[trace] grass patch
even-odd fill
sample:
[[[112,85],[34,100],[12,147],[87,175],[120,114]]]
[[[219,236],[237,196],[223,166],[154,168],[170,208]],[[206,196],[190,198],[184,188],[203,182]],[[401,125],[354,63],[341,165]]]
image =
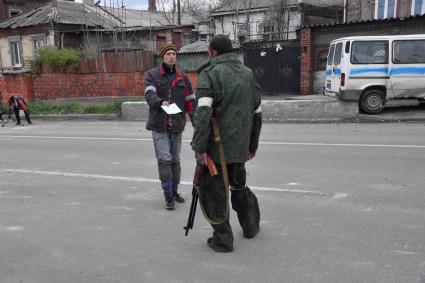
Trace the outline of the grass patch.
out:
[[[33,101],[28,103],[28,107],[31,114],[121,114],[121,105],[125,100],[117,100],[109,103],[93,104],[71,103],[62,104],[45,102],[41,101]]]

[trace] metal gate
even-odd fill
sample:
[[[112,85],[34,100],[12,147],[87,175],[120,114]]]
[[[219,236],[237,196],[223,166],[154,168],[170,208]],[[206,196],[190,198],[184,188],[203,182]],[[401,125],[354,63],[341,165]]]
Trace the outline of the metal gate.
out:
[[[252,69],[259,84],[265,94],[273,94],[284,93],[299,94],[300,84],[300,47],[286,46],[279,48],[280,47],[247,49],[244,50],[244,61],[245,65]]]

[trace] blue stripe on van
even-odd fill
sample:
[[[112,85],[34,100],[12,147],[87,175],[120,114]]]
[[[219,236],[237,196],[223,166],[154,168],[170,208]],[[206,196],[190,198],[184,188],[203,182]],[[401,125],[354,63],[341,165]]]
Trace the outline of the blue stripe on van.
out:
[[[331,76],[332,74],[332,69],[328,69],[327,71],[326,69],[326,76]]]
[[[368,73],[381,73],[387,75],[388,73],[388,68],[386,67],[383,67],[379,68],[363,68],[351,69],[350,74],[351,75],[358,75]]]
[[[425,67],[397,67],[390,70],[390,76],[395,75],[403,75],[407,74],[420,75],[425,75]]]
[[[340,74],[341,76],[341,69],[339,68],[335,68],[334,71],[335,75],[339,76]]]

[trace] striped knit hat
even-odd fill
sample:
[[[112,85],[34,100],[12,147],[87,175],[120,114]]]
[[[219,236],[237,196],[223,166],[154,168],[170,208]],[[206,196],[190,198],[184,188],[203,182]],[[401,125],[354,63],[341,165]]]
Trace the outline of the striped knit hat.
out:
[[[165,43],[165,44],[161,46],[159,55],[162,59],[166,52],[168,52],[169,50],[173,50],[177,52],[177,50],[175,46],[171,43]]]

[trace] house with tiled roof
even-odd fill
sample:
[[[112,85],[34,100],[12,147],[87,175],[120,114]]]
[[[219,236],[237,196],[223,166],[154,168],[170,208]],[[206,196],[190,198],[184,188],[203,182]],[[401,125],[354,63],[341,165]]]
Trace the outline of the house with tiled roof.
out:
[[[85,2],[80,3],[71,1],[57,0],[52,0],[43,5],[30,11],[0,21],[0,72],[11,70],[18,70],[23,68],[28,59],[34,58],[37,49],[46,46],[55,46],[59,48],[89,48],[98,52],[107,51],[144,50],[156,52],[164,42],[173,42],[178,48],[191,42],[195,19],[188,15],[183,14],[181,18],[181,24],[177,25],[174,14],[155,11],[145,11],[92,5]]]

